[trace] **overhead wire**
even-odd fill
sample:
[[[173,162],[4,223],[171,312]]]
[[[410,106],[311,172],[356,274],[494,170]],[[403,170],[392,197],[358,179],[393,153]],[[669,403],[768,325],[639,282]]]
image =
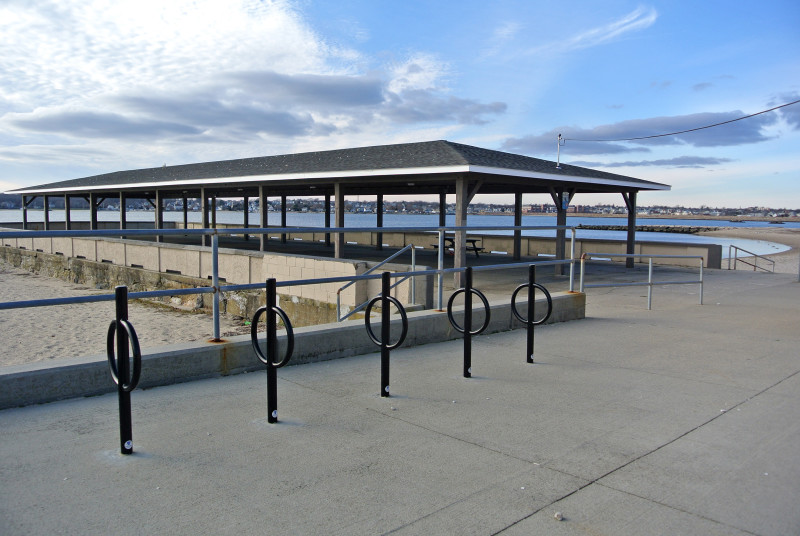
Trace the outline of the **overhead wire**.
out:
[[[800,99],[787,103],[764,110],[741,117],[713,124],[680,131],[662,134],[629,138],[613,139],[590,139],[568,138],[562,138],[560,134],[559,139],[566,141],[595,142],[611,142],[632,141],[656,138],[670,136],[692,132],[710,128],[738,121],[766,113],[795,104],[800,103]]]

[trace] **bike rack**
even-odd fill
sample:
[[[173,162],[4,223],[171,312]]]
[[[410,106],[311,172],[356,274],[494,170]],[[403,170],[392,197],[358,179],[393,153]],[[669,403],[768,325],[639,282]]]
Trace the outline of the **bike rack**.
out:
[[[535,265],[529,265],[529,280],[527,284],[523,284],[517,287],[512,295],[511,304],[511,309],[513,314],[518,320],[526,325],[527,338],[526,355],[526,363],[534,363],[534,326],[539,325],[547,321],[551,315],[553,307],[552,298],[548,290],[543,286],[536,283],[536,269]],[[547,302],[547,311],[543,318],[537,321],[533,320],[534,316],[535,296],[535,289],[541,290],[545,295]],[[527,318],[522,317],[516,307],[516,299],[519,292],[526,287],[528,290],[528,295]]]
[[[391,287],[391,272],[383,272],[381,277],[382,287],[381,295],[370,300],[365,311],[365,324],[368,335],[371,341],[381,348],[381,384],[380,397],[390,397],[389,377],[390,373],[390,351],[400,346],[405,339],[408,332],[408,318],[405,310],[400,301],[390,295]],[[390,331],[390,303],[395,305],[401,317],[402,331],[398,341],[389,345]],[[377,302],[381,301],[381,336],[378,340],[371,327],[370,320],[371,310]]]
[[[115,290],[116,318],[110,323],[107,336],[107,356],[112,378],[118,389],[121,455],[129,455],[133,453],[132,434],[131,403],[130,393],[138,386],[141,373],[141,353],[137,335],[132,324],[128,320],[128,295],[126,286],[117,286]],[[133,357],[133,368],[131,372],[130,361]],[[133,355],[129,354],[129,345]]]
[[[484,331],[489,325],[491,314],[491,309],[487,299],[483,293],[472,287],[473,276],[471,267],[465,268],[465,281],[464,286],[453,293],[448,301],[447,308],[447,315],[450,322],[454,329],[464,335],[463,378],[471,378],[471,339],[473,335],[477,335]],[[486,312],[484,324],[481,328],[472,331],[472,294],[476,294],[483,303]],[[453,316],[452,308],[454,300],[461,293],[465,294],[464,327],[459,326]]]
[[[267,389],[268,423],[274,423],[278,422],[277,401],[277,369],[287,365],[294,350],[294,335],[291,323],[287,315],[277,304],[276,280],[272,278],[266,281],[266,305],[261,307],[255,312],[251,324],[251,340],[254,351],[259,360],[266,365],[267,377]],[[277,316],[280,316],[284,323],[286,329],[287,343],[286,353],[281,361],[275,362],[271,358],[277,354]],[[258,341],[258,323],[261,316],[266,313],[266,351],[262,351]]]

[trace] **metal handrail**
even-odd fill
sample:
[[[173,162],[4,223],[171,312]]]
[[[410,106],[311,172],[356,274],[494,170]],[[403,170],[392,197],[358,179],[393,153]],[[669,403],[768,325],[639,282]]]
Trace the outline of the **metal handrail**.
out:
[[[760,269],[766,272],[774,273],[775,267],[775,260],[756,254],[745,249],[734,245],[729,245],[728,265],[728,269],[731,270],[731,250],[734,249],[734,259],[733,268],[735,271],[737,262],[741,262],[746,265],[753,266],[753,271]],[[738,258],[738,251],[744,252],[754,257],[754,264]],[[757,265],[758,259],[771,263],[771,270]]]
[[[579,291],[583,293],[585,288],[617,287],[630,286],[648,286],[648,292],[647,298],[648,302],[647,309],[651,311],[652,305],[652,289],[654,284],[663,285],[692,284],[699,284],[700,288],[699,297],[699,304],[703,305],[703,282],[704,257],[687,255],[636,254],[592,253],[587,252],[581,255],[580,261],[581,265]],[[596,284],[584,284],[585,264],[585,260],[593,257],[603,259],[608,257],[627,258],[648,258],[648,282],[643,282],[616,283]],[[695,281],[653,281],[653,258],[656,258],[699,259],[699,280]]]
[[[357,281],[351,281],[339,288],[336,293],[336,309],[337,321],[341,322],[364,308],[368,305],[372,298],[368,299],[363,303],[359,305],[349,312],[343,318],[341,315],[341,292]],[[389,262],[408,250],[411,249],[412,258],[411,271],[416,272],[416,253],[414,244],[408,244],[408,245],[369,269],[360,275],[367,275]],[[416,303],[415,285],[412,278],[411,295],[411,303]],[[406,276],[399,280],[390,286],[390,290],[394,288],[400,284],[413,276]],[[379,293],[378,297],[383,294]]]

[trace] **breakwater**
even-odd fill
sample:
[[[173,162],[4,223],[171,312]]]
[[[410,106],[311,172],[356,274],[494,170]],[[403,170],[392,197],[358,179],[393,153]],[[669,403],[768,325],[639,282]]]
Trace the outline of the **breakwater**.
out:
[[[721,227],[709,226],[696,226],[674,225],[636,225],[636,232],[656,232],[682,234],[696,234],[701,232],[718,231]],[[579,229],[609,231],[627,231],[627,225],[601,225],[579,224],[575,227]]]

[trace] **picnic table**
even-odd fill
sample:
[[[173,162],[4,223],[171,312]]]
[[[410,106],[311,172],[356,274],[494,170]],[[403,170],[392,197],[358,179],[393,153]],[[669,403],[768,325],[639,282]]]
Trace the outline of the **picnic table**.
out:
[[[465,239],[466,243],[466,250],[471,251],[475,253],[476,257],[479,257],[479,252],[484,250],[485,248],[478,246],[478,242],[482,239],[476,238],[469,238],[469,237]],[[445,244],[445,248],[455,250],[455,241],[454,237],[448,237],[444,237]],[[433,244],[434,249],[438,249],[438,244]]]

